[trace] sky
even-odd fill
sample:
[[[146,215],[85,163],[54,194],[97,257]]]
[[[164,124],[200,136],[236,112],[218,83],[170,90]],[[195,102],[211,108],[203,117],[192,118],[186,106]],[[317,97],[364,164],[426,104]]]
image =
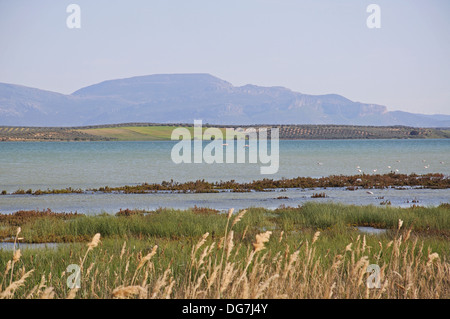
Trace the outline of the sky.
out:
[[[68,1],[60,0],[0,0],[0,82],[18,84],[68,94],[82,87],[106,80],[159,73],[209,73],[238,86],[249,84],[264,86],[282,86],[306,94],[340,94],[354,101],[384,105],[389,109],[428,114],[450,114],[450,0],[307,0],[72,0]],[[81,29],[69,29],[66,24],[68,5],[73,3],[80,6]],[[366,21],[370,14],[366,10],[371,3],[379,5],[381,12],[381,28],[367,28]]]

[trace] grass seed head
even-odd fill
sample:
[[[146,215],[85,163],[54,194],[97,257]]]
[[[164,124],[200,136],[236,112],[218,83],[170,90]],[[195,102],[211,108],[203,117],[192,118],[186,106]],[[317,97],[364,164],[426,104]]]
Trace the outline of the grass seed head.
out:
[[[19,248],[18,250],[16,250],[13,256],[13,262],[15,263],[20,260],[21,254],[21,252]]]
[[[254,248],[254,251],[257,252],[261,250],[265,249],[264,243],[268,242],[272,233],[271,231],[267,231],[263,233],[261,233],[256,235],[256,240],[253,244]]]
[[[100,241],[100,235],[101,237],[100,233],[96,233],[93,238],[91,242],[88,245],[88,249],[91,250],[96,247],[97,247]]]

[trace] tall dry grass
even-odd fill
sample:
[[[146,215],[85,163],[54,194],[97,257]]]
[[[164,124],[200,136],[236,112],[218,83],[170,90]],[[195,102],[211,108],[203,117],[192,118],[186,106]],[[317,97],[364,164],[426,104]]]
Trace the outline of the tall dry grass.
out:
[[[119,254],[115,255],[101,250],[100,234],[96,234],[79,259],[71,262],[80,264],[81,288],[68,289],[66,285],[66,274],[61,274],[57,279],[52,277],[52,272],[42,274],[41,280],[31,288],[26,288],[25,284],[35,269],[30,270],[14,267],[22,257],[19,250],[13,252],[12,259],[7,263],[0,286],[0,298],[186,298],[190,299],[213,298],[253,298],[450,298],[450,264],[436,253],[427,248],[416,238],[410,238],[411,230],[402,229],[403,220],[399,220],[397,231],[393,240],[385,245],[380,241],[376,247],[369,247],[364,236],[359,236],[349,243],[333,256],[325,256],[316,252],[316,245],[322,239],[319,231],[293,249],[286,243],[283,250],[271,250],[266,247],[269,242],[274,241],[281,245],[285,239],[282,232],[278,237],[273,237],[271,231],[262,232],[256,235],[249,246],[243,238],[236,238],[233,227],[244,217],[246,210],[234,215],[231,209],[228,214],[224,236],[213,239],[206,232],[192,247],[190,259],[186,264],[184,276],[175,276],[174,265],[170,261],[165,269],[160,269],[156,258],[165,258],[156,244],[149,253],[135,252],[125,241]],[[367,281],[371,273],[367,271],[372,263],[379,266],[379,288],[369,288]],[[109,264],[120,263],[120,269],[109,268],[108,263],[101,268],[96,259],[90,260],[88,255],[98,249],[102,260],[109,260]],[[333,259],[331,266],[323,261],[325,257]]]

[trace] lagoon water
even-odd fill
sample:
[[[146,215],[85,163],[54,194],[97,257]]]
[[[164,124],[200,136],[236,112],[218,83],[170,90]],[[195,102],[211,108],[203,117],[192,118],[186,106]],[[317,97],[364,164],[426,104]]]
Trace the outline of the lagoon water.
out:
[[[170,141],[123,142],[0,142],[0,190],[12,192],[18,189],[59,189],[68,187],[85,189],[106,186],[136,185],[142,183],[156,183],[173,179],[180,182],[204,179],[208,181],[231,180],[242,182],[266,178],[276,179],[303,176],[317,177],[342,174],[347,175],[359,174],[358,169],[367,174],[380,174],[398,170],[399,173],[442,173],[450,176],[450,140],[446,139],[406,140],[281,140],[279,147],[279,171],[272,175],[260,175],[260,167],[268,164],[240,164],[236,163],[218,164],[175,164],[171,159],[171,151],[176,142]],[[173,194],[124,195],[116,194],[85,194],[28,196],[0,195],[0,212],[9,212],[21,209],[50,208],[56,211],[73,211],[94,213],[103,211],[114,212],[121,208],[137,208],[209,206],[224,209],[232,205],[236,208],[252,206],[275,207],[281,204],[296,205],[311,197],[303,190],[289,190],[281,195],[290,197],[288,201],[276,200],[273,192],[265,193]],[[327,189],[328,200],[357,204],[379,204],[380,200],[376,198],[382,196],[394,205],[406,205],[414,199],[419,200],[419,205],[435,205],[450,201],[450,190],[379,190],[384,193],[369,196],[363,191],[347,191],[340,189]]]

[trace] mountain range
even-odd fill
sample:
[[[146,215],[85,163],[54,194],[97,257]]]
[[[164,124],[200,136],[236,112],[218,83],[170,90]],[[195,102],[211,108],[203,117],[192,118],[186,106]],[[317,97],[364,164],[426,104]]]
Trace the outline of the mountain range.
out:
[[[263,87],[254,85],[234,86],[230,83],[208,74],[159,74],[122,79],[110,80],[82,88],[68,95],[12,84],[0,83],[0,125],[9,126],[79,126],[136,122],[167,123],[193,123],[194,119],[202,119],[203,123],[248,125],[255,124],[335,124],[388,126],[399,125],[421,127],[450,127],[450,115],[428,115],[388,110],[386,106],[352,101],[338,94],[312,95],[295,92],[283,87]]]

